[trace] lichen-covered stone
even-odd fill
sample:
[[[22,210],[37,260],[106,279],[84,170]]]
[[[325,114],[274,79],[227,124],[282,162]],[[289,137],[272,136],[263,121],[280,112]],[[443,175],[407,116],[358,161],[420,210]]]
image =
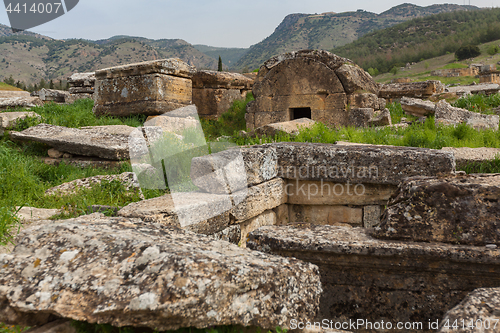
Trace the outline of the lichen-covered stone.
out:
[[[224,113],[228,111],[234,102],[238,100],[244,101],[249,90],[215,88],[193,88],[192,97],[192,101],[198,108],[199,115],[204,118],[211,119],[216,119]]]
[[[31,96],[35,96],[39,97],[42,101],[47,102],[54,101],[52,102],[61,103],[66,103],[66,100],[69,98],[70,94],[68,91],[59,90],[42,88],[41,90],[31,93]]]
[[[53,147],[60,151],[77,155],[94,156],[111,160],[120,160],[129,158],[129,154],[128,135],[112,135],[98,128],[92,129],[80,129],[44,124],[40,124],[29,128],[21,132],[9,132],[10,136],[13,140],[41,142]]]
[[[0,99],[0,110],[4,110],[14,108],[30,108],[35,106],[39,106],[43,105],[43,101],[40,98],[27,96],[27,97],[21,96],[23,97],[1,98]]]
[[[444,85],[440,81],[434,80],[428,80],[430,81],[419,82],[403,83],[399,83],[383,84],[380,88],[379,97],[390,99],[395,99],[405,97],[421,98],[444,92]]]
[[[431,101],[425,101],[420,99],[407,97],[402,97],[400,101],[401,107],[406,113],[414,115],[420,117],[429,115],[434,115],[435,111],[435,104]]]
[[[100,175],[76,180],[53,187],[45,191],[45,195],[58,195],[63,196],[75,194],[82,189],[90,189],[95,186],[99,186],[103,181],[110,182],[116,181],[123,185],[128,194],[132,194],[137,193],[143,200],[144,198],[140,186],[134,173],[132,172],[125,172],[119,175]]]
[[[0,113],[0,131],[11,128],[15,126],[17,121],[20,120],[30,117],[34,118],[41,119],[41,116],[34,112],[29,111],[27,112],[4,112]]]
[[[440,322],[440,328],[439,333],[443,333],[488,332],[495,332],[499,330],[500,320],[500,288],[481,288],[473,291],[459,304],[452,309],[449,310]]]
[[[269,255],[240,248],[236,245],[176,229],[144,222],[139,219],[105,217],[97,213],[58,223],[29,228],[20,237],[20,242],[11,254],[0,255],[0,322],[23,325],[42,325],[52,321],[51,316],[81,321],[119,326],[147,327],[161,331],[190,327],[204,328],[219,325],[259,326],[263,328],[288,327],[292,318],[307,320],[315,318],[321,289],[317,267],[295,259]]]
[[[320,308],[317,318],[343,322],[362,318],[366,321],[413,322],[421,322],[426,325],[431,321],[441,320],[447,310],[459,303],[467,294],[477,288],[487,288],[500,286],[500,249],[433,243],[422,243],[378,240],[369,236],[366,229],[337,226],[317,226],[298,223],[294,225],[282,226],[264,226],[249,234],[247,248],[268,253],[297,258],[318,265],[324,290],[320,302]],[[429,327],[414,330],[420,332]]]
[[[497,115],[488,115],[470,111],[452,106],[444,100],[440,100],[435,106],[435,120],[436,124],[453,125],[464,123],[476,129],[489,129],[498,130],[500,117]]]
[[[300,118],[294,120],[269,124],[262,126],[258,128],[253,131],[252,135],[265,136],[269,136],[273,137],[280,133],[284,133],[292,135],[297,135],[301,129],[310,129],[314,127],[317,123],[316,121],[306,118]]]
[[[99,70],[95,72],[96,79],[101,79],[105,78],[107,79],[123,77],[137,76],[151,74],[162,74],[179,77],[191,79],[196,72],[196,69],[181,60],[177,58],[170,58],[168,59],[155,60],[118,66]]]
[[[254,80],[242,74],[229,72],[223,72],[208,70],[202,70],[195,73],[192,78],[193,84],[193,88],[199,88],[206,89],[204,88],[221,89],[232,89],[249,90],[252,88]]]
[[[85,73],[75,73],[68,77],[68,83],[70,87],[69,90],[70,94],[93,94],[95,87],[95,80],[96,80],[94,72],[89,72]]]
[[[471,163],[479,163],[490,160],[494,160],[496,157],[500,157],[500,148],[480,147],[482,148],[457,147],[443,147],[442,150],[452,152],[456,158],[457,168],[466,166]]]
[[[383,215],[380,226],[374,235],[380,238],[412,241],[441,242],[454,244],[477,245],[496,244],[500,245],[500,202],[500,175],[492,174],[478,174],[476,175],[462,175],[443,177],[421,177],[411,178],[402,182]]]
[[[397,185],[406,177],[422,175],[450,174],[455,172],[455,161],[452,153],[430,149],[420,148],[385,146],[345,146],[329,144],[311,143],[272,143],[254,147],[271,148],[276,149],[278,160],[278,177],[303,180],[332,181],[343,183],[348,181],[352,184],[360,183]]]

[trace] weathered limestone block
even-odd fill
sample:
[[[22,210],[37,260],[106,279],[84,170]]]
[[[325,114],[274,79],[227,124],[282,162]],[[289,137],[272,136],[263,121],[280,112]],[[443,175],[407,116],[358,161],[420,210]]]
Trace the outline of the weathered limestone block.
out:
[[[93,94],[95,87],[95,80],[96,80],[94,72],[88,72],[86,73],[75,73],[71,75],[68,79],[68,83],[70,87],[69,90],[70,94]]]
[[[358,206],[373,205],[386,205],[391,197],[397,190],[397,185],[384,185],[364,183],[341,183],[330,181],[310,181],[304,180],[292,179],[287,181],[285,188],[286,194],[288,197],[288,204],[305,205],[329,205],[333,206],[342,205],[354,205]]]
[[[309,223],[317,225],[332,225],[347,224],[359,226],[362,226],[363,220],[363,209],[358,207],[354,208],[345,206],[334,206],[312,205],[289,205],[290,223]]]
[[[349,111],[349,123],[351,126],[360,127],[368,127],[369,121],[373,118],[374,114],[374,109],[370,108],[355,108],[350,110]]]
[[[233,148],[214,154],[193,158],[191,164],[191,179],[194,185],[209,193],[222,194],[230,194],[248,187],[260,184],[276,177],[278,169],[277,166],[277,157],[274,149],[251,148]]]
[[[434,115],[435,111],[435,104],[430,101],[426,101],[416,98],[402,97],[400,101],[402,109],[407,113],[420,117],[426,116],[430,114],[430,115]]]
[[[389,109],[385,109],[383,110],[374,112],[373,118],[368,121],[368,126],[390,126],[392,125],[392,121],[391,116]]]
[[[285,193],[284,182],[281,178],[277,178],[249,188],[248,191],[242,191],[237,193],[233,196],[239,204],[232,208],[230,212],[231,216],[235,219],[235,223],[240,223],[250,219],[264,212],[264,211],[273,209],[287,202],[287,197]]]
[[[128,135],[116,135],[107,133],[104,129],[96,128],[80,129],[44,124],[39,125],[29,128],[21,132],[10,132],[10,137],[14,140],[27,141],[27,140],[44,143],[55,148],[60,151],[76,155],[95,156],[111,160],[120,160],[129,158],[129,154]]]
[[[0,110],[3,110],[15,108],[29,108],[43,105],[43,101],[40,99],[41,98],[28,96],[29,97],[20,97],[4,98],[0,98]]]
[[[310,128],[317,124],[317,122],[307,118],[302,118],[294,120],[276,123],[268,124],[258,128],[254,130],[254,134],[261,136],[274,136],[281,132],[292,135],[298,134],[301,129]]]
[[[16,207],[16,210],[18,210],[17,214],[16,214],[23,224],[28,224],[40,220],[47,220],[51,217],[60,213],[59,209],[48,209],[29,207]]]
[[[440,322],[440,328],[439,333],[464,332],[493,332],[498,330],[500,311],[500,288],[479,288],[468,294],[466,298],[456,306],[448,311],[444,317]]]
[[[191,77],[195,72],[195,68],[190,66],[178,59],[164,59],[103,69],[96,72],[95,103],[93,112],[97,115],[108,114],[118,116],[127,116],[133,114],[158,115],[191,104],[192,96],[192,86]]]
[[[345,183],[348,181],[352,184],[377,184],[398,185],[403,178],[420,175],[431,176],[438,174],[450,174],[455,172],[455,162],[453,153],[429,149],[418,148],[383,146],[345,146],[329,144],[307,143],[273,143],[255,146],[265,148],[275,148],[278,156],[278,177],[289,179],[328,181]]]
[[[193,84],[193,88],[197,88],[228,89],[232,89],[251,90],[254,80],[242,74],[229,72],[223,72],[208,70],[202,70],[195,73],[192,78]]]
[[[199,115],[206,118],[212,119],[216,119],[224,113],[227,112],[235,100],[243,100],[246,98],[247,90],[233,89],[224,89],[202,88],[193,88],[192,95],[192,102],[198,107]]]
[[[93,168],[116,169],[129,162],[127,161],[116,161],[91,157],[85,157],[80,156],[76,157],[52,158],[43,158],[43,162],[48,165],[58,166],[61,162],[81,168],[93,167]],[[71,154],[64,153],[66,156]]]
[[[31,96],[35,97],[39,97],[42,101],[46,102],[50,102],[52,101],[58,103],[66,103],[66,99],[69,98],[70,93],[67,91],[58,90],[52,89],[48,89],[42,88],[41,90],[31,93]]]
[[[320,271],[323,288],[317,320],[327,319],[341,322],[360,319],[373,322],[382,320],[392,322],[420,322],[425,325],[430,321],[441,320],[447,310],[459,303],[468,293],[477,288],[497,287],[500,282],[500,250],[477,247],[443,244],[375,240],[369,236],[366,229],[337,226],[316,226],[304,224],[286,226],[267,226],[250,233],[247,248],[288,257],[298,258],[318,265]],[[414,327],[416,332],[429,331],[427,327]],[[365,326],[359,326],[356,331],[365,331]]]
[[[371,228],[380,224],[381,214],[381,206],[377,205],[375,206],[367,206],[363,207],[363,226],[366,228]]]
[[[444,92],[444,85],[440,81],[432,80],[421,82],[401,83],[383,84],[380,88],[379,97],[390,99],[401,98],[405,96],[408,97],[419,98],[430,97],[431,95]]]
[[[377,110],[381,109],[380,108],[380,103],[379,99],[377,95],[372,93],[356,93],[348,95],[347,96],[347,101],[351,109],[352,108],[371,108]]]
[[[447,90],[452,93],[456,93],[458,95],[474,94],[483,93],[488,95],[498,93],[500,90],[500,84],[478,84],[476,85],[462,86],[448,87]]]
[[[472,245],[500,244],[500,234],[498,230],[500,223],[500,205],[498,201],[500,197],[500,176],[495,174],[479,174],[475,175],[463,175],[443,177],[421,177],[411,178],[402,182],[383,215],[380,226],[374,234],[378,238],[414,241],[437,242]]]
[[[41,119],[41,116],[34,112],[28,111],[30,112],[4,112],[0,113],[0,132],[2,132],[6,129],[8,129],[14,127],[17,121],[20,120],[24,119],[28,117],[34,117],[40,119]]]
[[[371,93],[378,95],[380,87],[373,79],[370,74],[369,74],[359,67],[355,65],[344,64],[337,69],[335,71],[342,83],[345,90],[347,94],[352,94],[358,91],[363,91]]]
[[[100,175],[76,180],[53,187],[45,191],[45,195],[58,195],[63,196],[75,194],[82,189],[90,189],[95,186],[99,186],[103,181],[108,182],[118,181],[124,186],[126,191],[130,194],[138,193],[141,198],[144,199],[140,186],[134,173],[132,172],[125,172],[119,175]]]
[[[230,222],[229,211],[233,206],[230,196],[196,192],[188,192],[186,193],[178,193],[175,198],[170,194],[155,198],[129,204],[118,211],[118,216],[130,218],[140,218],[144,221],[151,223],[155,223],[185,229],[199,234],[212,235],[217,233],[229,227]]]
[[[288,204],[283,204],[273,209],[274,213],[275,212],[277,220],[276,223],[278,225],[283,225],[288,224],[290,220],[289,215],[289,209]]]
[[[478,162],[482,162],[495,159],[496,157],[500,157],[500,148],[492,148],[484,147],[480,148],[458,147],[459,148],[451,147],[443,147],[442,150],[452,152],[454,155],[456,160],[457,168],[465,166],[468,164]]]
[[[287,328],[292,318],[307,320],[316,316],[321,288],[317,267],[295,259],[269,255],[240,248],[236,245],[172,228],[128,218],[111,218],[97,213],[54,224],[30,228],[21,235],[21,240],[12,253],[0,257],[0,321],[9,324],[30,325],[43,325],[51,321],[50,316],[117,326],[145,327],[162,331],[190,327],[203,328],[220,325],[256,326],[268,329],[278,326]]]
[[[200,123],[198,119],[190,116],[186,117],[173,117],[169,115],[171,113],[166,113],[166,114],[159,116],[152,117],[144,123],[144,126],[156,127],[160,127],[164,132],[180,134],[181,135],[185,129],[192,128],[196,128],[200,126]]]
[[[246,243],[249,233],[263,226],[271,226],[277,224],[277,218],[276,213],[272,210],[268,210],[255,217],[243,222],[239,224],[241,232],[240,238],[241,242],[241,247],[246,248]]]
[[[241,237],[241,227],[238,223],[237,225],[232,225],[225,229],[221,231],[211,235],[214,239],[230,242],[230,243],[238,245],[240,243]]]
[[[461,123],[465,123],[470,126],[476,129],[489,129],[498,130],[500,117],[497,115],[488,115],[470,111],[452,106],[444,100],[440,100],[435,107],[435,120],[436,124],[453,125]]]

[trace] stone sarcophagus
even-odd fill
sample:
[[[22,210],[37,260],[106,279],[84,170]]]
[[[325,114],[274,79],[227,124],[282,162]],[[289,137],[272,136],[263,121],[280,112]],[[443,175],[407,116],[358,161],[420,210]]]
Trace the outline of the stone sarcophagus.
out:
[[[96,71],[95,104],[93,111],[97,115],[103,115],[126,116],[134,114],[159,115],[191,104],[192,96],[192,83],[191,78],[196,71],[194,67],[187,64],[176,58],[144,62],[109,68]]]
[[[254,80],[248,77],[238,73],[223,72],[203,70],[196,73],[192,78],[193,86],[193,102],[197,107],[199,115],[205,118],[214,119],[218,118],[221,114],[227,111],[235,100],[244,100],[247,94],[252,88]]]

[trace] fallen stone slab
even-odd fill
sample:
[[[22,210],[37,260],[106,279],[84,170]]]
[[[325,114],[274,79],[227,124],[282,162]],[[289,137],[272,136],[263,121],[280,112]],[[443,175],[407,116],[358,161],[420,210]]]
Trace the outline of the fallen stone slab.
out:
[[[152,117],[144,123],[144,126],[149,126],[160,127],[163,131],[171,133],[182,134],[185,129],[194,128],[199,128],[201,125],[198,119],[193,117],[171,117],[169,113],[159,116],[154,116]]]
[[[43,101],[40,98],[36,97],[32,97],[28,96],[29,97],[22,97],[4,98],[0,98],[0,110],[3,110],[17,108],[30,108],[43,105]]]
[[[24,119],[28,117],[34,117],[40,119],[41,119],[41,116],[34,112],[28,111],[30,112],[4,112],[0,113],[0,132],[2,132],[7,129],[11,128],[15,126],[17,121],[20,120]]]
[[[125,172],[119,175],[101,175],[79,179],[53,187],[45,191],[45,195],[57,195],[61,196],[72,195],[83,189],[90,189],[95,186],[99,186],[104,182],[112,182],[117,181],[125,187],[125,193],[130,195],[134,194],[138,194],[141,199],[145,199],[136,176],[133,172]]]
[[[405,177],[424,175],[431,176],[438,174],[451,174],[455,172],[455,161],[452,153],[443,151],[421,148],[385,146],[366,146],[360,145],[344,146],[331,144],[309,143],[272,143],[253,147],[272,148],[276,149],[278,160],[278,177],[289,179],[345,182],[357,183],[398,185]]]
[[[414,115],[418,117],[421,117],[429,115],[433,115],[435,112],[435,104],[430,101],[426,101],[416,98],[402,97],[400,101],[401,107],[406,113]]]
[[[391,200],[381,219],[380,227],[375,229],[374,234],[377,238],[411,241],[438,242],[446,243],[483,246],[487,244],[500,244],[500,235],[497,231],[500,224],[500,205],[498,201],[500,194],[500,175],[494,174],[477,174],[473,175],[462,175],[443,177],[422,177],[410,178],[402,182]]]
[[[367,233],[367,229],[335,226],[321,226],[299,223],[286,226],[264,226],[250,233],[247,248],[268,253],[297,258],[318,265],[320,271],[323,288],[318,316],[315,321],[326,318],[335,322],[364,319],[353,331],[371,331],[366,322],[391,322],[394,326],[398,322],[427,324],[442,319],[446,311],[457,304],[470,292],[478,288],[489,288],[498,286],[500,282],[500,250],[483,247],[466,246],[434,243],[422,243],[378,240],[373,238]],[[426,326],[418,327],[410,327],[405,330],[414,332],[428,330]]]
[[[220,325],[256,326],[268,329],[278,326],[288,328],[292,318],[313,319],[316,315],[321,288],[317,266],[291,258],[269,255],[240,248],[236,245],[172,228],[128,218],[111,218],[97,213],[54,224],[30,228],[21,235],[21,240],[12,253],[0,256],[0,321],[9,324],[40,326],[51,321],[51,316],[67,319],[118,326],[145,327],[162,331],[190,327],[203,328]]]
[[[488,115],[470,111],[452,106],[444,100],[440,100],[435,107],[435,120],[436,124],[453,125],[464,123],[476,129],[489,129],[498,130],[500,117],[497,115]]]
[[[300,118],[295,120],[283,122],[273,123],[262,126],[256,129],[251,133],[248,134],[248,136],[253,136],[257,135],[262,136],[274,136],[281,132],[287,134],[293,135],[297,135],[301,129],[311,128],[318,123],[313,120],[306,118]]]
[[[500,148],[491,148],[485,147],[477,148],[461,147],[457,148],[453,147],[444,147],[440,150],[452,152],[454,154],[457,166],[457,168],[465,166],[471,163],[478,163],[486,161],[493,160],[496,158],[500,158]]]
[[[29,128],[21,132],[9,132],[11,140],[28,141],[33,141],[43,143],[53,147],[60,151],[76,155],[93,156],[111,160],[121,160],[129,158],[129,137],[126,135],[115,135],[109,134],[97,128],[91,129],[83,129],[69,128],[45,124],[39,124],[39,125]]]
[[[376,94],[370,93],[355,93],[347,95],[347,101],[351,108],[371,108],[375,110],[381,110],[385,108],[386,104],[385,99],[379,98]]]
[[[88,72],[86,73],[75,73],[71,75],[68,79],[68,83],[70,87],[68,92],[71,94],[93,94],[95,89],[95,72]]]
[[[454,93],[460,96],[463,95],[472,94],[483,93],[488,95],[498,93],[500,90],[500,85],[495,83],[491,84],[481,84],[465,86],[461,86],[449,87],[447,88],[448,92]]]
[[[347,94],[352,94],[358,91],[366,91],[378,95],[380,88],[379,84],[375,82],[371,76],[361,68],[355,65],[348,64],[344,64],[334,71],[338,76]]]
[[[500,288],[479,288],[468,294],[466,298],[456,306],[448,311],[444,317],[440,322],[440,326],[439,333],[456,332],[493,332],[498,330],[500,313]]]
[[[392,126],[392,122],[391,115],[389,109],[388,110],[387,108],[380,111],[375,111],[373,116],[368,122],[368,126],[372,127],[373,126],[377,127],[378,126]]]
[[[430,80],[428,81],[420,82],[400,83],[382,84],[380,88],[379,97],[390,99],[398,99],[403,97],[422,98],[430,97],[430,96],[444,92],[445,87],[440,81],[434,80]]]
[[[31,96],[35,97],[39,97],[42,101],[47,102],[54,101],[52,102],[61,103],[66,103],[66,99],[69,98],[70,94],[68,91],[57,90],[53,89],[48,89],[42,88],[41,90],[37,91],[31,93]]]
[[[191,164],[191,179],[194,185],[209,193],[224,194],[230,194],[245,188],[260,184],[276,177],[278,169],[276,151],[273,149],[250,148],[234,148],[221,152],[205,156],[197,157],[193,158]]]
[[[40,158],[45,164],[50,165],[57,166],[63,163],[81,168],[85,168],[90,167],[95,168],[114,169],[118,169],[129,161],[116,161],[90,157],[86,157],[78,156],[77,157],[71,156],[73,157],[53,158]],[[71,155],[66,153],[63,155]]]

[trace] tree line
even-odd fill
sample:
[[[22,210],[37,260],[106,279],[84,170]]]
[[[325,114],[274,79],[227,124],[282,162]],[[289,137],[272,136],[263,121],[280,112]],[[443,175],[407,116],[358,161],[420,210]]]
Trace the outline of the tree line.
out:
[[[370,33],[349,44],[330,50],[334,53],[352,60],[366,70],[370,70],[374,73],[381,73],[388,72],[395,68],[404,67],[406,63],[417,62],[450,53],[454,53],[463,46],[470,45],[476,45],[500,39],[500,8],[487,9],[468,11],[458,11],[434,15],[410,20],[392,27]]]
[[[17,80],[17,81],[11,76],[8,78],[4,78],[3,82],[10,85],[29,92],[37,91],[44,88],[46,89],[67,90],[69,89],[69,83],[65,80],[51,80],[47,82],[43,77],[38,83],[26,85],[24,82]]]

